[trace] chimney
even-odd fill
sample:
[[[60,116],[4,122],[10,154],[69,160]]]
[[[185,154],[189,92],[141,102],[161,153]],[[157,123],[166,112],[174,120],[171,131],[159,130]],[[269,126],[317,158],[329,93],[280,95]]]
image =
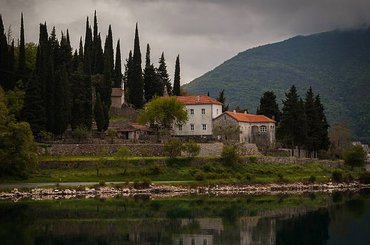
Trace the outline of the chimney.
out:
[[[245,109],[244,114],[248,114],[247,109],[246,111]]]
[[[233,110],[233,113],[236,114],[236,110]]]
[[[272,120],[276,121],[275,120],[275,115],[273,115],[272,118]]]
[[[200,96],[198,94],[197,98],[197,102],[200,102]]]

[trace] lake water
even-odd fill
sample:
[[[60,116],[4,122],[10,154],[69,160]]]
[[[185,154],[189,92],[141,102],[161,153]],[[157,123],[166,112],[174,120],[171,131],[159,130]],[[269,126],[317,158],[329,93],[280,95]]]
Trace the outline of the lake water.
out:
[[[92,199],[48,200],[37,201],[33,200],[24,200],[16,202],[0,200],[0,244],[141,244],[145,245],[154,244],[210,245],[217,244],[259,244],[263,245],[274,244],[295,244],[299,245],[332,244],[370,244],[370,191],[363,191],[355,193],[341,193],[327,194],[321,193],[298,195],[260,196],[193,196],[164,198],[152,200],[149,196],[139,196],[132,198]]]

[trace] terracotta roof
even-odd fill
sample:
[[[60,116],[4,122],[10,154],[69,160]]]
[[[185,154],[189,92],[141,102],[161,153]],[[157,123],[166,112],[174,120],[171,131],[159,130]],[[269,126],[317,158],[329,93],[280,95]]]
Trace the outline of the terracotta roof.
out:
[[[229,115],[230,116],[236,120],[240,122],[260,123],[275,123],[275,121],[274,120],[267,117],[268,116],[261,115],[249,114],[226,111],[225,114]]]
[[[112,97],[121,97],[123,93],[123,90],[120,88],[112,88],[111,98]]]
[[[186,105],[207,104],[211,104],[222,105],[222,103],[210,97],[202,95],[198,95],[200,96],[177,96],[177,101],[178,101]]]

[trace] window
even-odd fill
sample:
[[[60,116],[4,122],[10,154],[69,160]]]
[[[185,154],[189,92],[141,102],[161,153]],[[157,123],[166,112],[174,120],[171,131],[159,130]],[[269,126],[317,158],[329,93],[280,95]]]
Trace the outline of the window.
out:
[[[205,114],[205,110],[206,109],[202,108],[201,113],[204,114]]]
[[[194,131],[194,124],[190,124],[190,127],[191,131]]]
[[[207,245],[208,243],[206,239],[203,240],[203,245]]]
[[[179,131],[182,131],[182,125],[179,125],[178,127]]]
[[[207,130],[207,125],[206,124],[202,124],[202,128],[203,130]]]
[[[219,113],[219,110],[217,108],[216,110],[216,115],[220,114]]]
[[[195,245],[195,240],[196,239],[192,238],[191,243],[191,245]]]
[[[260,132],[263,133],[267,132],[267,127],[265,126],[261,126],[260,128]]]
[[[194,115],[194,109],[190,109],[190,114],[193,115]]]

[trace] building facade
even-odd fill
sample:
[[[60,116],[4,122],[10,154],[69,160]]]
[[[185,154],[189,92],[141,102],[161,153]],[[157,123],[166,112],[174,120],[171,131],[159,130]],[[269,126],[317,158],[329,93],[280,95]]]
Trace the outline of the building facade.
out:
[[[220,134],[221,135],[213,135],[218,138],[227,137],[238,142],[243,143],[264,143],[273,144],[275,141],[275,121],[263,115],[257,115],[251,114],[226,111],[213,120],[213,127],[222,130],[226,130],[231,127],[238,128],[232,135],[225,136]]]
[[[188,113],[188,121],[183,125],[179,126],[173,125],[173,135],[180,136],[194,136],[198,137],[211,138],[213,134],[213,119],[221,115],[222,113],[222,103],[210,97],[200,95],[202,96],[176,96],[177,100],[185,105]]]
[[[112,88],[111,99],[111,107],[116,108],[121,108],[124,102],[124,90],[121,88]]]

